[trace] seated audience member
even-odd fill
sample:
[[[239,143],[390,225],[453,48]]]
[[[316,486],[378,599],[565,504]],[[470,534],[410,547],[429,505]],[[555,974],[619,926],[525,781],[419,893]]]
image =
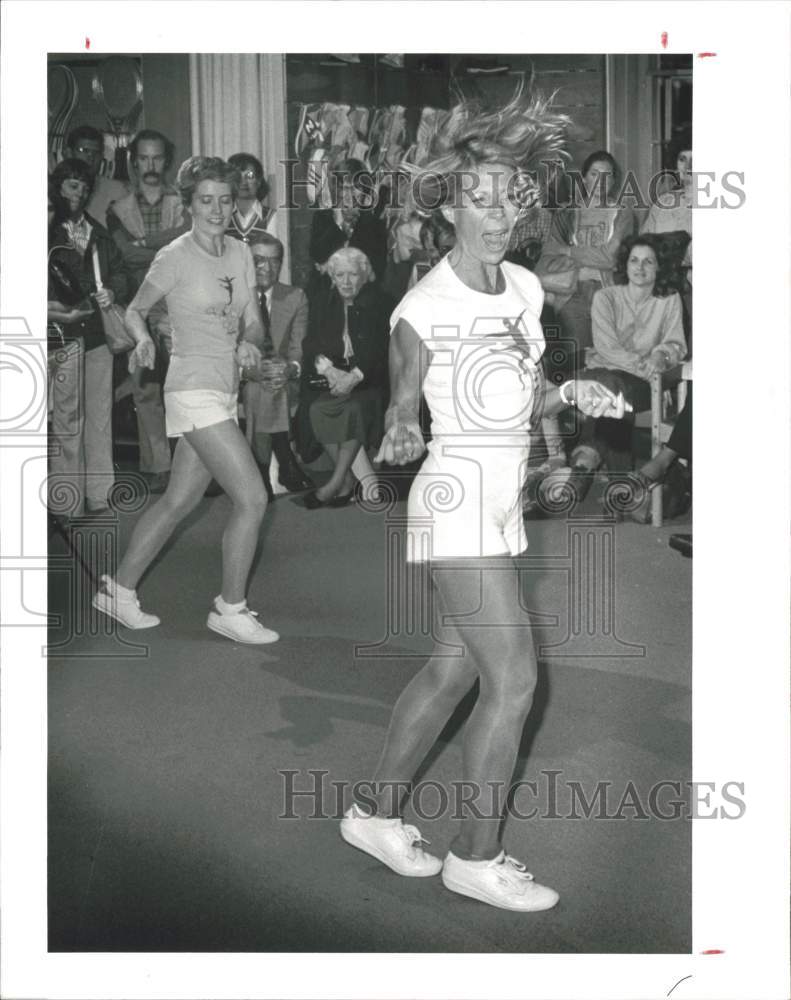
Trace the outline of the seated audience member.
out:
[[[551,210],[543,206],[536,205],[523,213],[517,221],[512,232],[505,260],[519,265],[533,271],[543,251],[543,247],[549,236],[553,215]]]
[[[657,234],[686,233],[691,237],[681,260],[685,281],[681,291],[685,312],[685,331],[691,353],[692,279],[692,206],[693,202],[692,143],[691,131],[685,131],[673,142],[672,157],[676,167],[678,182],[671,189],[659,195],[657,201],[650,209],[641,231],[642,233]]]
[[[651,518],[651,492],[658,487],[663,488],[665,495],[663,499],[663,515],[669,519],[684,511],[688,505],[691,480],[689,470],[682,471],[679,458],[691,466],[692,456],[692,385],[689,384],[684,406],[676,419],[670,438],[660,451],[639,469],[638,478],[644,490],[642,500],[630,516],[635,521],[646,524]]]
[[[420,239],[423,250],[424,256],[415,260],[408,285],[408,289],[414,287],[456,244],[456,235],[454,226],[444,218],[441,212],[435,212],[428,218],[423,221],[420,231]]]
[[[656,252],[654,238],[649,235],[626,239],[619,252],[614,276],[617,283],[596,293],[593,300],[592,313],[594,347],[590,354],[585,376],[594,377],[614,392],[622,394],[635,413],[650,409],[650,379],[653,374],[671,369],[684,359],[687,350],[683,330],[680,296],[670,281],[673,272]],[[605,460],[610,470],[623,468],[624,453],[631,453],[630,444],[634,416],[618,421],[602,418],[583,422],[579,441],[571,457],[576,471],[591,472]]]
[[[674,141],[672,149],[677,175],[677,183],[670,189],[659,195],[656,203],[652,204],[640,233],[661,233],[684,231],[692,235],[692,220],[693,186],[691,132],[685,132]],[[692,267],[692,248],[689,244],[683,266]]]
[[[618,165],[610,153],[600,150],[589,155],[582,167],[583,193],[574,189],[572,206],[554,210],[549,235],[544,245],[536,271],[544,287],[553,294],[555,312],[563,339],[569,342],[566,374],[570,375],[584,364],[584,352],[592,345],[591,307],[594,295],[602,288],[612,285],[616,254],[623,240],[634,233],[634,217],[632,207],[618,205],[616,199],[619,188],[620,172]]]
[[[146,129],[137,133],[128,148],[132,170],[132,188],[127,195],[110,204],[107,215],[108,230],[121,253],[127,274],[132,298],[140,287],[158,250],[189,230],[179,195],[165,180],[173,160],[174,146],[166,137],[155,130]],[[154,370],[138,368],[132,379],[133,396],[137,415],[140,456],[140,471],[146,476],[151,493],[162,493],[166,489],[170,473],[171,457],[165,429],[165,415],[162,397],[162,386],[171,344],[171,330],[164,304],[160,304],[148,315],[148,327],[158,351],[158,364]]]
[[[289,443],[290,415],[296,405],[302,358],[302,345],[308,326],[308,303],[304,291],[278,281],[283,259],[283,247],[280,241],[266,232],[258,231],[249,236],[255,269],[257,290],[264,328],[264,344],[260,369],[245,369],[243,375],[247,380],[243,389],[243,397],[247,438],[260,469],[270,500],[273,494],[269,476],[269,465],[273,449],[278,462],[278,480],[290,493],[310,489],[314,484],[297,463]]]
[[[333,463],[333,472],[328,482],[305,496],[305,506],[310,508],[343,506],[352,500],[356,477],[363,480],[374,473],[366,450],[378,447],[382,437],[384,412],[387,401],[389,318],[394,305],[392,300],[374,284],[372,268],[365,254],[357,248],[347,247],[336,251],[326,262],[331,288],[315,308],[311,302],[309,334],[303,343],[303,397],[300,405],[306,408],[315,439],[323,446]],[[316,384],[322,376],[325,383]]]
[[[103,158],[104,139],[100,131],[88,125],[82,125],[71,130],[67,137],[65,147],[67,158],[79,159],[87,164],[93,177],[93,188],[86,212],[105,228],[107,208],[111,202],[123,197],[128,192],[128,186],[124,182],[103,176],[100,172]]]
[[[427,254],[420,237],[425,219],[416,212],[412,212],[407,218],[397,218],[391,225],[388,235],[388,256],[382,285],[386,292],[398,301],[406,293],[415,262],[427,260]]]
[[[359,249],[368,257],[375,280],[381,280],[384,274],[387,255],[387,234],[385,222],[377,216],[375,210],[375,187],[372,175],[361,161],[347,159],[340,162],[330,175],[335,207],[313,210],[309,250],[311,258],[320,273],[335,250],[348,246]],[[326,292],[327,283],[313,277],[308,286],[309,297],[323,284]]]
[[[58,508],[67,491],[72,494],[68,516],[99,512],[108,508],[108,495],[114,481],[112,446],[112,355],[107,346],[100,309],[127,301],[125,277],[120,256],[106,230],[86,212],[94,177],[89,166],[80,159],[66,159],[56,166],[51,178],[51,202],[54,210],[49,232],[48,279],[48,357],[53,399],[52,436],[53,452],[50,465],[52,506]],[[103,287],[98,291],[94,273],[97,265]]]
[[[252,245],[255,236],[260,233],[267,233],[277,238],[279,234],[278,229],[278,218],[274,209],[270,209],[266,204],[269,193],[269,186],[264,175],[263,164],[254,156],[247,153],[238,153],[228,157],[228,163],[237,169],[240,175],[239,190],[228,230],[228,235]]]

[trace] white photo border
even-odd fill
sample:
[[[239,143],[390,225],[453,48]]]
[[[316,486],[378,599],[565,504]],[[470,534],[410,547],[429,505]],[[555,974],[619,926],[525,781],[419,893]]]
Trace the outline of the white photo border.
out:
[[[693,53],[695,170],[744,173],[745,204],[737,210],[698,211],[695,216],[696,410],[693,735],[695,780],[745,783],[746,814],[738,821],[695,821],[693,829],[693,950],[691,955],[385,955],[334,955],[46,954],[46,717],[45,628],[14,628],[7,574],[3,572],[2,689],[2,994],[8,997],[461,997],[622,998],[674,997],[775,998],[786,995],[788,980],[788,703],[788,670],[789,240],[789,5],[772,3],[439,3],[36,2],[8,0],[2,5],[2,337],[40,340],[45,326],[46,52],[93,52],[257,51],[370,51],[401,51],[498,52]],[[0,437],[3,472],[3,570],[24,566],[25,606],[46,607],[46,575],[33,565],[46,548],[44,508],[36,501],[21,540],[20,505],[7,498],[21,473],[20,455],[44,454],[35,430],[36,372],[2,372],[3,414],[26,415],[17,435]]]

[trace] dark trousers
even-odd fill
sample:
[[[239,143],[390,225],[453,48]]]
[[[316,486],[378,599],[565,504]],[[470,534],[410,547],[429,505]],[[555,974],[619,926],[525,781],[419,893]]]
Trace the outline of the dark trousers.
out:
[[[623,393],[625,400],[633,406],[633,412],[625,414],[622,419],[601,418],[595,419],[583,417],[577,447],[586,446],[594,449],[603,463],[612,471],[625,471],[631,469],[633,464],[631,444],[635,414],[651,409],[651,392],[649,382],[628,372],[598,368],[579,373],[579,377],[597,381],[615,393]]]
[[[692,384],[689,382],[685,404],[675,422],[674,428],[667,443],[667,447],[674,451],[681,458],[691,461],[692,457]]]

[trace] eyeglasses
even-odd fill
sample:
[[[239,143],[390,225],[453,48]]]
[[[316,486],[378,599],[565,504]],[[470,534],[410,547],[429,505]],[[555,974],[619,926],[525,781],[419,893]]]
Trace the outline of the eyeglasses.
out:
[[[278,265],[282,263],[282,257],[274,257],[254,256],[254,266],[257,267]]]
[[[259,180],[258,174],[252,170],[242,171],[240,176],[244,180]]]

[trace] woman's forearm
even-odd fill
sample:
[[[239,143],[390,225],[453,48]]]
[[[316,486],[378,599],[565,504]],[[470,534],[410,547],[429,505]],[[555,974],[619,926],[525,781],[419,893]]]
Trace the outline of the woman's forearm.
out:
[[[124,318],[125,326],[127,330],[134,339],[137,344],[146,339],[151,337],[146,324],[145,318],[141,313],[134,305],[130,305],[127,309]]]
[[[568,381],[561,386],[551,386],[547,384],[544,391],[544,395],[541,413],[542,417],[553,417],[563,410],[567,409],[569,405],[573,405],[575,394],[576,384],[574,379]],[[561,389],[564,389],[565,399],[561,394]]]

